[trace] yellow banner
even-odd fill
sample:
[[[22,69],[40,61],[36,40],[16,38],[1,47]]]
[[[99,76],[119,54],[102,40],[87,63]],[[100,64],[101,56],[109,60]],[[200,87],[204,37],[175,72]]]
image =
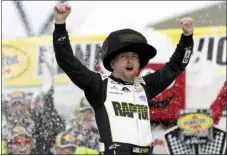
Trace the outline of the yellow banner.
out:
[[[43,52],[53,52],[52,41],[52,37],[34,37],[30,38],[26,38],[17,40],[3,40],[2,45],[2,71],[3,85],[6,87],[21,87],[41,85],[42,81],[41,82],[41,77],[42,69],[40,68],[41,56]],[[90,49],[94,51],[96,47],[100,48],[102,42],[107,36],[103,35],[81,37],[77,36],[70,36],[71,43],[74,53],[78,51],[84,53],[82,52]],[[70,81],[69,79],[59,68],[57,73],[54,79],[56,84],[64,84]]]
[[[222,27],[201,27],[195,28],[193,35],[194,39],[197,39],[202,36],[216,36],[225,35],[226,37],[226,27],[222,26],[224,27],[220,26]],[[180,36],[182,32],[182,30],[180,29],[168,29],[166,30],[157,30],[159,31],[171,38],[175,46],[178,43]]]
[[[205,67],[207,62],[209,62],[216,66],[216,72],[221,74],[226,73],[226,27],[222,26],[218,27],[201,27],[195,28],[193,35],[194,41],[194,47],[192,56],[195,60],[190,59],[190,63],[193,61],[200,63],[200,69],[201,71]],[[174,46],[179,42],[180,36],[183,30],[179,29],[169,29],[167,30],[160,30],[160,32],[167,36],[171,39]]]
[[[48,37],[37,37],[27,38],[16,40],[2,40],[2,71],[3,85],[6,87],[20,87],[41,85],[41,80],[42,70],[40,66],[41,62],[42,53],[47,52],[53,52],[52,41],[52,36]],[[226,27],[208,27],[206,28],[196,28],[194,33],[194,37],[196,40],[196,47],[193,49],[197,49],[192,53],[203,51],[203,53],[207,53],[207,59],[211,61],[217,62],[220,66],[219,70],[223,72],[225,70],[226,60],[226,49],[224,46],[224,41],[226,46]],[[91,35],[83,37],[77,36],[70,36],[71,43],[74,54],[86,54],[85,59],[83,56],[85,63],[90,69],[94,69],[94,63],[95,57],[98,57],[96,53],[100,52],[101,45],[103,41],[106,37],[106,35]],[[178,43],[182,30],[180,29],[170,29],[166,30],[161,30],[161,32],[169,37],[175,45]],[[58,71],[55,77],[55,84],[64,84],[69,82],[69,78],[58,67]],[[223,46],[220,46],[221,42]],[[222,59],[225,57],[225,60]]]

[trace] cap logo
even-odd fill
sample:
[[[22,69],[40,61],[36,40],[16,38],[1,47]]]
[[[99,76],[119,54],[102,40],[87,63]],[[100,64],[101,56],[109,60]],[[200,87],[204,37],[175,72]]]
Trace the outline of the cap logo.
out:
[[[12,93],[12,96],[15,97],[23,97],[23,93],[19,91],[15,91],[17,92]]]
[[[142,42],[143,40],[144,39],[140,36],[135,34],[126,34],[122,35],[119,35],[120,41],[121,42],[136,41]]]
[[[63,138],[67,141],[70,142],[74,142],[76,140],[75,137],[70,134],[66,134]]]
[[[20,126],[18,126],[14,128],[13,131],[18,133],[21,132],[25,132],[26,131],[24,127]]]

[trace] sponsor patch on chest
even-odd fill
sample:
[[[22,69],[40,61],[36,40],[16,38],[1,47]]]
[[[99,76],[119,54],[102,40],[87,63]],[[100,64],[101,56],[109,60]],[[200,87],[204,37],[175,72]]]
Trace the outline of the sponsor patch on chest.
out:
[[[112,105],[114,110],[115,116],[126,117],[130,118],[134,118],[134,113],[138,113],[138,118],[141,120],[149,120],[148,114],[149,110],[147,105],[135,104],[131,103],[123,102],[112,101]]]
[[[139,98],[141,101],[146,102],[146,96],[142,95],[140,95]]]
[[[140,92],[144,91],[143,90],[143,87],[139,84],[138,83],[134,85],[134,91],[139,93]]]

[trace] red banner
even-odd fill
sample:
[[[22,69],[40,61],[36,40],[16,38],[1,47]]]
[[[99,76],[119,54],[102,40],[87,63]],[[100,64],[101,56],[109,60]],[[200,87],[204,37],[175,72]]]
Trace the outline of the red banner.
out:
[[[152,105],[150,108],[150,117],[152,121],[168,121],[168,122],[177,120],[178,110],[181,109],[185,108],[185,72],[181,73],[171,85],[158,95],[152,99],[151,100]],[[140,71],[139,74],[143,73],[145,71],[149,72],[150,71],[155,71],[164,65],[164,64],[149,63],[149,64]]]

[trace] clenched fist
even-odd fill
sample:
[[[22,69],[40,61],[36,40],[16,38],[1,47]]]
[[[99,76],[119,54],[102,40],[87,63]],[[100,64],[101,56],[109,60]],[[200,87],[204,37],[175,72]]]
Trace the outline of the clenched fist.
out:
[[[64,24],[66,20],[66,19],[70,13],[71,11],[71,6],[70,6],[67,4],[57,4],[54,9],[54,13],[55,23],[58,24]]]
[[[194,31],[193,20],[192,18],[188,17],[184,18],[183,17],[180,21],[182,30],[183,30],[183,34],[186,36],[188,36],[192,35],[193,31]]]

